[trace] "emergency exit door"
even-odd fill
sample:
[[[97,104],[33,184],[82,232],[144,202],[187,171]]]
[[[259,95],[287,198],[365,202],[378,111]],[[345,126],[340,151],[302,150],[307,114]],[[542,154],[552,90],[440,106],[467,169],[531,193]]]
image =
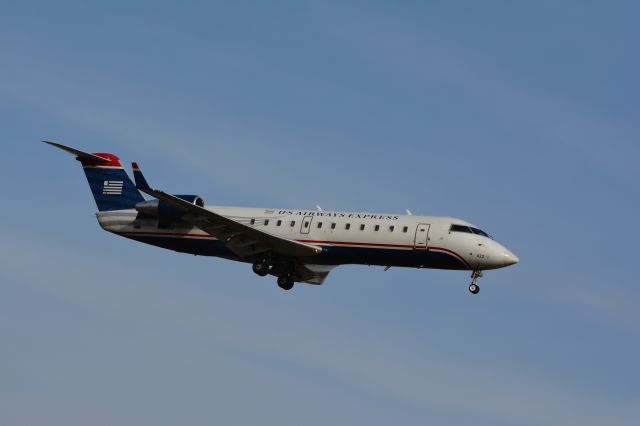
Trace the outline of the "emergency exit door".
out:
[[[311,222],[313,221],[313,216],[304,216],[300,226],[300,233],[303,234],[309,234],[311,226]]]

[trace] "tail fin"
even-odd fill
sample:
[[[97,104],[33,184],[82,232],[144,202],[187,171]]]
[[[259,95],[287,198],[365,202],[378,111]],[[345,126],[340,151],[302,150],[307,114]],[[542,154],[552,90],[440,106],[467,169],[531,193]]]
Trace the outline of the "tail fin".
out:
[[[147,190],[151,190],[150,186],[148,184],[137,163],[133,161],[132,165],[134,180],[136,188],[144,192]]]
[[[117,210],[134,208],[137,203],[145,200],[144,199],[131,180],[121,164],[118,157],[112,154],[104,153],[99,153],[91,154],[53,142],[42,141],[77,156],[76,159],[81,162],[91,190],[99,211]]]

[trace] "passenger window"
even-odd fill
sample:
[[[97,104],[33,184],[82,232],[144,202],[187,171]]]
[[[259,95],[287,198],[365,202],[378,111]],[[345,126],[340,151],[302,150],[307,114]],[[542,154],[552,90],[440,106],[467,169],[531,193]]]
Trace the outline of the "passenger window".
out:
[[[350,229],[350,225],[348,222],[345,226],[345,229],[348,230]]]
[[[407,225],[406,227],[405,225],[403,228],[403,233],[407,233],[408,229]]]
[[[266,227],[269,223],[269,220],[267,219],[264,220],[264,224]]]
[[[318,229],[322,228],[322,222],[318,222],[317,227]]]
[[[276,226],[281,226],[282,222],[282,220],[278,220],[276,223]]]
[[[254,225],[255,223],[255,219],[251,219],[250,222],[251,225]]]
[[[290,224],[291,227],[294,227],[295,225],[295,221],[291,221]]]
[[[379,231],[380,225],[375,225],[375,226],[374,230],[377,231]]]
[[[308,228],[309,227],[309,223],[308,221],[304,221],[304,228]]]
[[[365,225],[363,224],[360,225],[360,229],[362,232],[365,228]]]
[[[331,225],[331,229],[335,229],[336,225],[336,223],[332,223]]]
[[[392,225],[390,226],[389,227],[389,231],[392,232],[394,231],[394,226]]]

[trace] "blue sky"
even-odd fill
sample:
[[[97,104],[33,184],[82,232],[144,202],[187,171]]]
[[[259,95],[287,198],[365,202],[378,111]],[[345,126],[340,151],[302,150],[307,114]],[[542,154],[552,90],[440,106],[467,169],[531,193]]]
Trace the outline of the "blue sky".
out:
[[[639,291],[634,275],[637,240],[640,108],[637,7],[635,2],[325,2],[42,2],[8,2],[0,10],[0,129],[3,151],[3,219],[0,223],[0,424],[13,425],[331,424],[632,425],[640,418],[640,338]],[[522,259],[517,266],[484,274],[480,296],[468,295],[466,272],[338,267],[322,287],[298,285],[291,293],[279,290],[272,279],[256,277],[245,264],[176,254],[111,236],[99,229],[84,176],[73,158],[37,142],[48,138],[94,152],[114,152],[125,162],[138,161],[153,184],[169,191],[200,194],[211,204],[356,210],[447,215],[464,218],[489,231]]]

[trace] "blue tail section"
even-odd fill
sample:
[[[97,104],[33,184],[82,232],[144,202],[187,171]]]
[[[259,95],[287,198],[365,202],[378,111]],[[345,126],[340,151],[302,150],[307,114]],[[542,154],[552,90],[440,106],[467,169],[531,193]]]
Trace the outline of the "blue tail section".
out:
[[[104,162],[99,162],[78,158],[82,165],[99,211],[129,209],[134,208],[137,202],[145,201],[144,199],[131,180],[119,161],[118,157],[111,154],[100,153],[92,154],[107,160]]]
[[[98,208],[101,211],[128,209],[134,208],[138,202],[144,201],[143,197],[129,177],[120,162],[118,157],[112,154],[104,153],[97,153],[91,154],[55,142],[47,141],[42,141],[52,146],[56,147],[76,156],[76,159],[81,162],[91,190]]]

